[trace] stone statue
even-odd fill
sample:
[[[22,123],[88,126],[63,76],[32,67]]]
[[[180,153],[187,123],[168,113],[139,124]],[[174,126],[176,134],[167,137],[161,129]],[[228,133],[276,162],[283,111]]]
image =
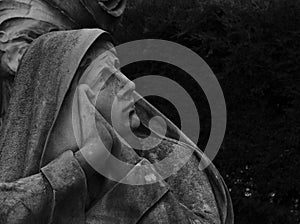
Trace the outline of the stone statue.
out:
[[[168,132],[165,137],[154,135],[150,141],[160,140],[160,144],[149,150],[134,150],[121,142],[116,132],[122,133],[129,125],[141,140],[149,132],[148,121],[154,115],[162,115],[145,100],[140,100],[134,108],[132,103],[135,85],[123,75],[117,67],[118,62],[110,34],[101,29],[112,31],[125,6],[125,0],[97,1],[76,0],[71,2],[55,0],[40,1],[13,0],[15,1],[0,1],[1,14],[1,36],[2,66],[1,75],[6,77],[4,92],[11,90],[10,85],[14,82],[9,108],[3,107],[5,114],[0,143],[0,223],[129,223],[211,223],[230,224],[234,222],[231,201],[225,183],[212,163],[203,171],[199,170],[199,164],[203,154],[199,149],[190,145],[187,138],[184,143],[177,140],[180,132],[167,118]],[[152,165],[170,155],[175,154],[177,159],[167,168],[176,170],[170,177],[162,179],[164,169]],[[112,99],[118,97],[116,119],[120,121],[114,131],[110,120]],[[98,166],[114,176],[118,176],[118,180],[113,180],[98,172],[87,160],[88,155],[92,155]],[[121,170],[110,161],[113,157],[132,165],[130,170]],[[190,152],[192,156],[178,172],[176,168],[183,157]],[[141,180],[146,184],[130,185],[123,182]],[[96,129],[89,124],[92,115],[96,123]],[[82,27],[99,29],[77,29]],[[105,153],[105,149],[109,149],[109,154]],[[118,91],[126,86],[125,91]],[[102,138],[100,143],[95,139]],[[6,78],[15,75],[15,78]],[[11,96],[6,95],[6,100]]]
[[[0,0],[0,7],[1,11],[0,20],[0,56],[1,60],[0,81],[1,100],[0,105],[1,112],[0,116],[2,119],[7,108],[14,76],[18,68],[19,62],[30,43],[39,36],[46,33],[57,30],[67,30],[83,28],[91,28],[100,27],[105,30],[112,32],[120,18],[125,8],[126,0],[95,1],[83,0],[64,1],[58,0]]]

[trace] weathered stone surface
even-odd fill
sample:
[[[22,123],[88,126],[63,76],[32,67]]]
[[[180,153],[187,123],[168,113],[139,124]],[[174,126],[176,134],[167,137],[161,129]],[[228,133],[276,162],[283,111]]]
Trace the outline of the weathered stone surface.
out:
[[[172,191],[180,203],[181,203],[197,215],[205,220],[209,220],[212,223],[220,223],[219,219],[218,210],[214,195],[208,179],[206,173],[199,169],[200,160],[193,152],[191,148],[187,148],[173,140],[167,138],[159,141],[162,141],[159,145],[149,150],[139,150],[138,154],[143,157],[148,159],[162,176],[168,175],[168,173],[172,174],[165,181],[169,184]],[[159,140],[148,137],[146,142],[144,142],[144,147],[149,148]],[[172,159],[166,163],[160,164],[164,159],[171,156]]]

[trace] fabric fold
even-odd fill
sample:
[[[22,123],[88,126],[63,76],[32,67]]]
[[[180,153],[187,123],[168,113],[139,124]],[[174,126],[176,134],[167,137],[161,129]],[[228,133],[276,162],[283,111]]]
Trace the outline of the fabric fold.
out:
[[[128,174],[121,182],[144,183],[143,185],[130,185],[118,183],[92,208],[90,210],[87,215],[87,224],[94,224],[98,223],[96,220],[101,220],[99,223],[112,224],[116,223],[123,224],[131,224],[138,223],[145,213],[151,209],[169,190],[169,186],[156,171],[149,161],[143,158]],[[158,181],[153,184],[153,180]]]
[[[217,199],[213,202],[218,204],[222,224],[229,224],[233,222],[231,202],[226,186],[216,169],[212,166],[207,168],[205,179],[198,169],[198,158],[193,157],[194,161],[189,161],[183,169],[178,171],[175,164],[166,167],[174,170],[174,174],[169,179],[163,180],[163,168],[151,164],[162,155],[176,151],[174,155],[183,156],[175,150],[181,150],[176,145],[183,147],[189,151],[189,146],[165,138],[156,151],[146,155],[139,155],[132,149],[127,147],[120,142],[109,122],[105,120],[99,112],[101,108],[95,108],[95,98],[109,75],[114,72],[118,72],[118,61],[113,49],[104,47],[91,64],[82,74],[73,104],[75,115],[74,121],[78,126],[74,130],[80,147],[104,147],[98,141],[98,131],[108,131],[113,140],[112,150],[108,160],[114,157],[131,166],[119,176],[121,184],[107,179],[108,184],[104,186],[102,191],[89,212],[85,212],[84,199],[86,193],[85,178],[82,170],[70,151],[65,152],[55,162],[45,163],[44,157],[47,146],[48,140],[72,82],[77,73],[83,59],[90,49],[100,47],[96,44],[100,39],[108,42],[112,39],[102,30],[87,30],[79,30],[49,33],[39,38],[29,47],[22,60],[16,79],[15,87],[9,108],[6,125],[3,130],[0,143],[0,182],[6,183],[10,182],[27,181],[42,171],[53,191],[55,203],[52,217],[53,223],[74,223],[83,224],[87,219],[94,223],[112,223],[116,220],[126,223],[141,223],[154,222],[160,219],[170,223],[188,223],[190,217],[197,218],[205,223],[201,215],[202,207],[192,199],[205,203],[201,198],[205,188],[195,188],[198,182],[203,180],[209,186],[208,179]],[[26,217],[30,212],[28,207],[15,202]],[[100,159],[96,164],[106,168],[106,156],[98,155]],[[28,203],[35,202],[39,205],[44,205],[43,202],[35,200],[29,194]],[[126,185],[122,181],[141,182],[143,185]],[[145,111],[151,116],[152,112],[144,106],[141,111]],[[180,192],[189,186],[193,186],[189,192]],[[94,146],[87,146],[86,142],[91,142]],[[39,183],[41,188],[45,187],[44,183]],[[119,151],[114,151],[114,147],[118,147]],[[49,197],[45,202],[49,203]],[[32,223],[40,223],[39,220]],[[94,127],[89,126],[93,123]]]

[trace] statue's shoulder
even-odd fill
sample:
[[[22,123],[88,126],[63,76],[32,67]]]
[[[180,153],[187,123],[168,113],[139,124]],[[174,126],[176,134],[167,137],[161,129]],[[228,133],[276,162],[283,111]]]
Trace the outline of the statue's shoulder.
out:
[[[201,159],[192,147],[179,141],[165,137],[161,138],[149,137],[143,144],[145,150],[139,150],[138,153],[141,157],[148,159],[155,167],[160,174],[170,186],[170,188],[178,201],[196,213],[206,217],[209,220],[214,220],[214,223],[218,223],[220,219],[218,213],[218,208],[217,203],[209,178],[206,173],[206,172],[200,169],[200,163]],[[151,145],[156,147],[151,147]]]

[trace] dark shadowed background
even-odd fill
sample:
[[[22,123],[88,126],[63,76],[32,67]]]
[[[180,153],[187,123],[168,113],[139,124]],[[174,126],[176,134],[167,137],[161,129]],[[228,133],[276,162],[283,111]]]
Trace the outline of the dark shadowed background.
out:
[[[129,2],[128,8],[115,36],[118,43],[147,38],[165,39],[179,43],[195,51],[205,60],[215,73],[221,85],[226,99],[228,114],[228,123],[225,138],[219,153],[214,162],[224,178],[230,190],[234,205],[236,224],[293,224],[300,223],[299,201],[300,197],[300,124],[299,120],[300,116],[300,0],[251,0],[225,0],[221,1],[195,0],[175,0],[171,1],[157,0],[135,0]],[[186,88],[196,103],[200,115],[201,131],[198,144],[201,149],[205,148],[210,132],[210,110],[204,94],[199,86],[184,72],[173,66],[157,62],[139,62],[123,68],[124,73],[132,79],[146,75],[159,75],[172,78]],[[173,105],[160,98],[154,97],[147,98],[177,124],[181,123]]]

